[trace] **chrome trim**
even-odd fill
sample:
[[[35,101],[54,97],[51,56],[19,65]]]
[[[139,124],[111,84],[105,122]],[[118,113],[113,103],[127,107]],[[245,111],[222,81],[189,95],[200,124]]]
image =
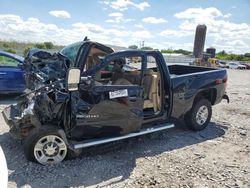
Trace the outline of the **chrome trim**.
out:
[[[174,126],[174,124],[162,124],[164,125],[159,125],[151,128],[143,129],[140,132],[132,133],[125,135],[117,137],[102,139],[98,139],[86,141],[82,143],[76,144],[74,145],[74,149],[84,148],[89,147],[96,145],[98,145],[106,143],[120,140],[124,139],[138,136],[155,132],[167,129],[173,128]]]
[[[200,107],[197,112],[196,117],[196,122],[200,125],[202,125],[207,121],[208,117],[208,110],[207,106],[204,105]]]

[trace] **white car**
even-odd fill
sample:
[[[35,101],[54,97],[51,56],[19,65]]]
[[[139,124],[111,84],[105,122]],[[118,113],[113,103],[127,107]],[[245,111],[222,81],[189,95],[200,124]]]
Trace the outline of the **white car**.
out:
[[[244,65],[239,64],[235,62],[229,62],[228,65],[230,69],[246,69],[246,66]]]
[[[246,66],[241,64],[238,64],[238,69],[246,69]]]
[[[218,67],[223,68],[229,68],[229,65],[225,62],[218,62]]]

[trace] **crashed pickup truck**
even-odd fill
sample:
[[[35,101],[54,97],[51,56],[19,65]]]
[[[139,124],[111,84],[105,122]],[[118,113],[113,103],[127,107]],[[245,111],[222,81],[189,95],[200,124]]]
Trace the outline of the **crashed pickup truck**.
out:
[[[4,109],[3,115],[13,137],[24,140],[24,152],[27,159],[43,164],[49,164],[58,163],[67,158],[77,157],[81,153],[83,148],[115,141],[163,130],[174,127],[173,121],[183,117],[187,126],[191,129],[197,131],[203,130],[209,124],[212,113],[211,106],[220,103],[222,99],[229,99],[225,92],[227,80],[227,70],[200,67],[177,65],[167,65],[160,51],[151,51],[129,50],[115,52],[112,48],[96,42],[86,40],[65,47],[59,53],[53,54],[36,49],[29,52],[25,60],[24,67],[27,90],[21,101]]]

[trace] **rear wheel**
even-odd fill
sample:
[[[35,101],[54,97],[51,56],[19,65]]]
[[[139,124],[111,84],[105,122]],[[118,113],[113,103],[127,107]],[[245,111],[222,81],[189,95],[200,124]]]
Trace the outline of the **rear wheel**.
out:
[[[58,132],[58,129],[54,127],[47,127],[47,129],[37,129],[32,131],[25,141],[24,146],[24,152],[27,159],[31,161],[37,162],[44,165],[49,164],[54,164],[59,163],[64,160],[67,154],[67,146],[66,144]]]
[[[200,100],[194,103],[192,108],[185,116],[185,122],[188,127],[189,128],[193,130],[198,131],[205,129],[209,123],[212,115],[212,111],[211,104],[207,99],[200,99]]]

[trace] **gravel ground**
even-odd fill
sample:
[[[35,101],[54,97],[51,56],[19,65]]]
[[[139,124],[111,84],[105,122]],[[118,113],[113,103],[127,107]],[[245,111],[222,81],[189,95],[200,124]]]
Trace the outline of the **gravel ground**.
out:
[[[21,142],[13,140],[8,133],[8,128],[4,121],[2,116],[0,116],[0,143],[6,155],[9,172],[9,187],[100,187],[246,187],[250,187],[250,161],[249,131],[250,121],[250,71],[232,70],[228,70],[229,78],[228,89],[227,89],[230,100],[229,104],[224,101],[218,105],[213,107],[213,115],[212,120],[207,129],[196,133],[186,129],[176,128],[163,132],[124,141],[120,148],[103,154],[98,153],[101,147],[90,149],[80,157],[74,160],[69,160],[54,166],[44,166],[27,161],[24,156]],[[1,96],[0,106],[1,111],[5,106],[14,102],[10,97]],[[176,127],[183,126],[181,122]]]

